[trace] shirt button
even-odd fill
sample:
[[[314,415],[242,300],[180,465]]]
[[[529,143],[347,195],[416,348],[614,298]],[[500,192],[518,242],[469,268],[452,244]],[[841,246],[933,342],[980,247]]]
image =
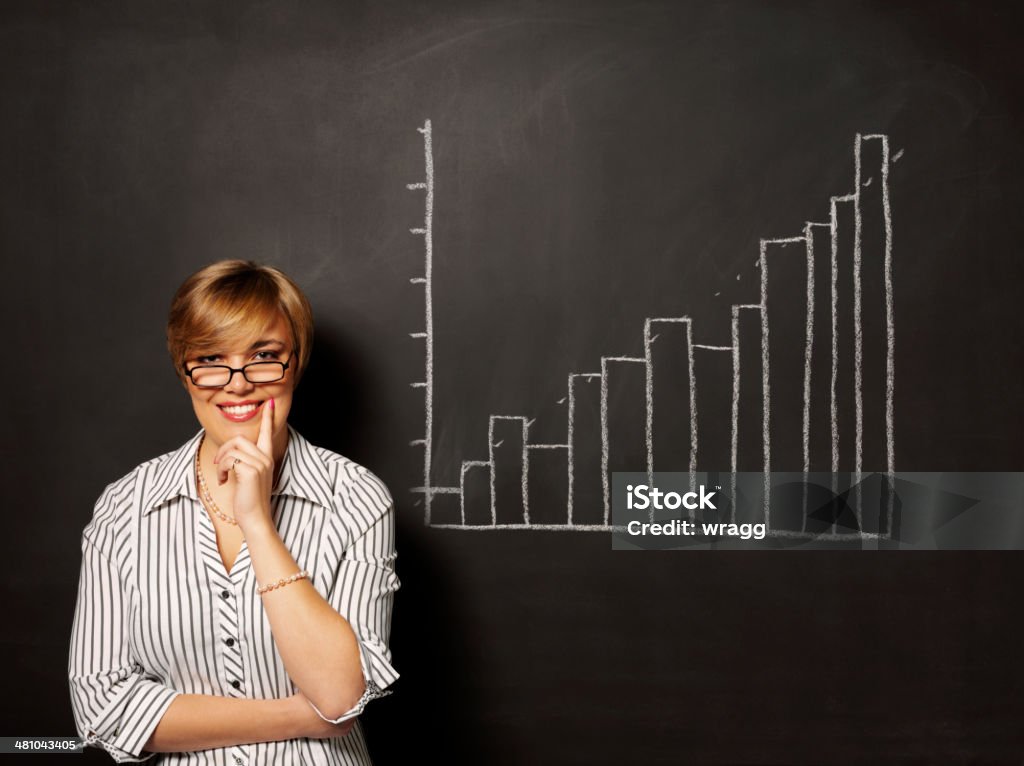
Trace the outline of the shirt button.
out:
[[[224,642],[227,646],[231,647],[235,645],[235,640],[232,638],[226,638]]]
[[[235,688],[236,689],[240,689],[241,685],[241,683],[237,680],[235,680],[231,682],[231,686]]]
[[[236,756],[234,758],[234,762],[240,766],[243,762],[243,761],[240,757]]]
[[[228,590],[223,590],[221,593],[222,598],[227,599],[229,599],[231,594]]]

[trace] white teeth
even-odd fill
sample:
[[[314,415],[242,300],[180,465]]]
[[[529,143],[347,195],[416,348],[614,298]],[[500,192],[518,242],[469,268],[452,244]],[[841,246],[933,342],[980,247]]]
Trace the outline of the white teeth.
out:
[[[228,413],[234,415],[241,415],[248,414],[256,410],[258,406],[257,404],[248,404],[250,405],[238,406],[226,406],[221,408]]]

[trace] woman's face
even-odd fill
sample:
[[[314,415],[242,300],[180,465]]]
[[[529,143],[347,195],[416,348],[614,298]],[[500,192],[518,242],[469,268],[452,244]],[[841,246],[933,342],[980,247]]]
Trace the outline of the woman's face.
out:
[[[234,372],[228,384],[217,388],[201,388],[186,380],[195,413],[210,442],[216,448],[235,436],[242,435],[255,443],[258,439],[263,407],[269,405],[269,399],[274,398],[274,438],[275,452],[286,443],[288,415],[294,388],[294,366],[289,366],[283,379],[272,383],[251,383],[239,372]],[[206,355],[189,357],[186,364],[189,369],[202,365],[225,365],[237,369],[254,362],[275,361],[297,363],[288,324],[280,313],[275,322],[260,334],[235,348],[212,350]]]

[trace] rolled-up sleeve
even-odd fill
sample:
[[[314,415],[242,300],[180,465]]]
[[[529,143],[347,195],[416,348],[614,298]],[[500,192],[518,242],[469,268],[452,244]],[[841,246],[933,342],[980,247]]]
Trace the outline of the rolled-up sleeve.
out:
[[[369,701],[391,694],[387,688],[400,676],[392,665],[389,644],[394,595],[401,585],[395,571],[395,525],[392,499],[385,485],[368,471],[360,481],[347,484],[339,495],[347,519],[342,526],[349,531],[352,542],[340,553],[326,600],[349,622],[359,643],[361,665],[366,687],[364,693],[352,708],[337,718],[328,718],[314,705],[314,709],[326,722],[339,723],[359,715]]]
[[[126,632],[126,602],[123,585],[114,564],[88,537],[83,536],[82,550],[83,556],[69,658],[69,677],[73,712],[78,733],[88,745],[104,747],[117,762],[138,762],[152,757],[154,753],[143,753],[143,747],[178,692],[149,677],[131,655]]]

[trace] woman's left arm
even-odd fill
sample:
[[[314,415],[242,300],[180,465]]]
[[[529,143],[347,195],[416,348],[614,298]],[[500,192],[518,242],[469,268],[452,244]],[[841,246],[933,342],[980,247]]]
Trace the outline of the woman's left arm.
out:
[[[302,693],[328,718],[337,719],[354,706],[364,693],[365,685],[360,659],[359,642],[349,622],[320,595],[307,578],[263,594],[263,604],[277,647],[289,676]],[[254,524],[244,531],[257,582],[265,585],[299,572],[299,567],[281,539],[273,524]]]
[[[392,502],[386,487],[368,472],[355,481],[340,486],[338,499],[350,514],[334,516],[323,547],[329,556],[331,570],[324,600],[305,579],[263,595],[264,607],[288,672],[322,719],[337,724],[361,713],[366,702],[391,693],[384,690],[399,677],[392,665],[389,644],[392,604],[400,583],[395,571],[394,518]],[[318,629],[310,615],[318,615],[323,602],[334,613],[324,618],[324,631],[342,623],[346,629],[343,643],[330,633],[327,640],[307,632]],[[302,592],[313,592],[318,606],[303,611]],[[284,639],[278,636],[279,625],[287,634]],[[341,692],[344,683],[352,683],[347,692]],[[330,652],[331,642],[335,642],[336,652]],[[299,586],[298,593],[287,592]]]
[[[381,684],[385,686],[398,677],[387,662],[370,662],[363,653],[369,649],[342,612],[358,619],[361,614],[372,612],[375,624],[363,626],[370,643],[380,643],[378,636],[383,633],[384,653],[390,624],[391,604],[399,583],[394,573],[394,520],[390,497],[380,482],[373,482],[375,491],[366,491],[351,499],[368,509],[369,524],[345,551],[331,592],[322,597],[307,578],[262,594],[262,602],[280,655],[293,682],[324,719],[336,722],[358,714],[369,695],[379,696],[376,682],[367,693],[366,678],[372,679],[374,667],[383,663],[391,671]],[[272,408],[265,408],[257,444],[238,436],[224,443],[216,455],[221,477],[231,464],[236,475],[235,516],[244,534],[257,582],[263,586],[295,574],[300,568],[280,537],[271,517],[270,498],[274,466],[272,456]],[[354,583],[359,587],[354,599],[350,591]]]

